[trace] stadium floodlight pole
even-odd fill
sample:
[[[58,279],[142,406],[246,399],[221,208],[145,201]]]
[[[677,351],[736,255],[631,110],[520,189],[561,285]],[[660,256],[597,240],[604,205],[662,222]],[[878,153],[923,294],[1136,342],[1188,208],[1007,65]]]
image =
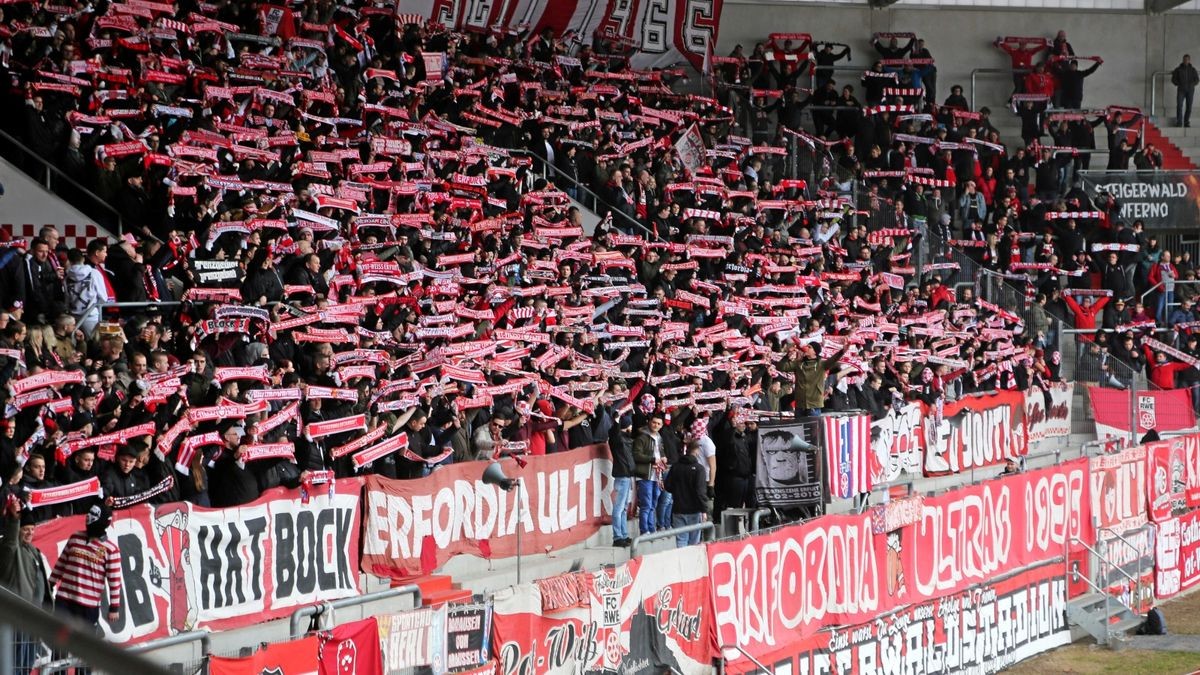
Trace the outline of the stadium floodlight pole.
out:
[[[9,621],[19,618],[21,631],[38,638],[56,651],[64,651],[96,670],[112,673],[137,673],[141,675],[168,675],[168,671],[144,656],[127,651],[96,636],[90,628],[54,615],[26,601],[5,588],[0,588],[0,616],[7,617]]]

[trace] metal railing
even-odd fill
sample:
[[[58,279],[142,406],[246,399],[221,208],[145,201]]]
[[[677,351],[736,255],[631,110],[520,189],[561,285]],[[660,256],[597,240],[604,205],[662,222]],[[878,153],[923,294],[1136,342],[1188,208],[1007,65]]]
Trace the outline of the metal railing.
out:
[[[9,146],[20,155],[20,161],[13,161],[14,165],[39,182],[49,191],[93,217],[100,224],[113,229],[119,237],[123,232],[123,222],[119,211],[57,167],[50,159],[41,156],[4,130],[0,129],[0,145]],[[37,175],[30,172],[27,165],[30,161],[39,167]],[[54,186],[63,184],[69,186],[72,190],[65,193]],[[105,219],[96,217],[97,212],[104,215]]]
[[[594,213],[603,219],[606,215],[611,213],[615,224],[619,223],[618,230],[623,226],[640,232],[648,239],[661,239],[641,223],[626,214],[585,186],[579,181],[569,176],[553,165],[535,154],[529,152],[526,156],[530,157],[536,166],[540,168],[539,175],[543,178],[564,190],[567,186],[577,191],[572,197]]]
[[[1085,574],[1079,574],[1075,577],[1080,579],[1091,588],[1102,595],[1104,599],[1104,636],[1102,644],[1106,645],[1110,643],[1112,635],[1110,618],[1111,612],[1111,603],[1114,599],[1130,612],[1137,613],[1135,609],[1131,607],[1120,598],[1114,598],[1107,590],[1107,574],[1102,575],[1103,586],[1098,584]],[[1136,585],[1140,595],[1140,581],[1135,579],[1118,566],[1114,565],[1099,551],[1075,536],[1071,536],[1069,544],[1077,544],[1096,558],[1101,564],[1101,570],[1112,569],[1131,583],[1131,587]]]
[[[210,653],[211,643],[211,634],[207,631],[190,631],[171,636],[138,644],[130,647],[130,651],[137,653],[144,653],[166,648],[199,642],[201,646],[201,656],[205,657]]]
[[[639,546],[653,541],[670,538],[679,535],[694,532],[701,532],[704,540],[711,540],[715,530],[715,524],[711,520],[702,522],[640,535],[631,541],[630,552],[630,558],[636,557]]]
[[[1156,116],[1157,102],[1157,94],[1159,86],[1159,81],[1162,76],[1171,75],[1173,71],[1157,71],[1152,74],[1150,82],[1150,94],[1148,111],[1150,116]],[[1164,115],[1170,110],[1164,105]],[[1165,103],[1166,97],[1165,86],[1163,98]]]
[[[733,650],[741,654],[750,661],[764,673],[768,675],[775,675],[774,671],[765,665],[758,659],[743,648],[736,644],[726,644],[720,646],[721,656],[719,660],[720,672],[724,673],[724,669],[726,660],[725,655],[725,651]]]
[[[328,612],[369,603],[408,596],[413,597],[414,607],[420,607],[423,601],[421,588],[414,584],[410,584],[338,600],[330,601],[299,608],[290,616],[289,633],[291,639],[300,638],[306,631],[300,631],[300,622],[306,617],[319,617]]]
[[[143,673],[147,675],[168,675],[166,670],[143,656],[124,649],[99,637],[91,627],[75,621],[65,620],[29,603],[6,588],[0,587],[0,674],[15,673],[17,664],[13,663],[13,632],[18,628],[23,633],[36,637],[57,653],[68,652],[74,655],[67,661],[77,661],[110,673]]]
[[[1011,77],[1014,74],[1026,74],[1030,72],[1028,69],[998,68],[976,68],[970,72],[969,87],[969,96],[968,98],[971,110],[976,110],[976,102],[977,76],[981,74],[993,75],[994,74],[1004,74]]]

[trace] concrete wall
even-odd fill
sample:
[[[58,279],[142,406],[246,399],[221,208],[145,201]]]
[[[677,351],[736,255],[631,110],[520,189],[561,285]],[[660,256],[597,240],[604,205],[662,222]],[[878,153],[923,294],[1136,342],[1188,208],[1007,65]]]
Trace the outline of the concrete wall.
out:
[[[39,227],[46,224],[60,225],[94,223],[93,219],[82,213],[42,186],[4,158],[0,158],[0,182],[4,187],[4,196],[0,198],[0,225],[10,225],[33,224]],[[21,235],[20,231],[13,234]]]
[[[739,42],[749,52],[755,42],[765,40],[769,32],[808,32],[818,40],[831,40],[852,45],[852,65],[868,68],[876,55],[868,41],[873,32],[913,32],[924,38],[938,65],[938,102],[943,101],[952,84],[961,84],[969,95],[970,72],[976,68],[1008,68],[1008,57],[990,44],[997,36],[1053,36],[1057,30],[1065,30],[1078,55],[1100,55],[1106,62],[1085,84],[1085,107],[1117,104],[1149,107],[1150,77],[1155,71],[1172,69],[1186,51],[1200,58],[1200,14],[1184,13],[1153,16],[1140,13],[1090,11],[953,9],[898,4],[884,10],[872,10],[865,6],[825,5],[808,3],[725,0],[717,53],[726,54]],[[979,75],[977,105],[1001,106],[1011,91],[1011,79],[1006,75]],[[859,85],[856,73],[842,73],[838,81]],[[1164,103],[1161,84],[1157,103],[1160,111]],[[1167,86],[1172,108],[1175,90]]]

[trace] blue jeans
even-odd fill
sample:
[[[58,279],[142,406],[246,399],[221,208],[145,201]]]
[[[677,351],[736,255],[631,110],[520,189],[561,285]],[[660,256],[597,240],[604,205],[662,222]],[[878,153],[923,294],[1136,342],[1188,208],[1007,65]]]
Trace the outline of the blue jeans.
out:
[[[1181,126],[1189,123],[1191,114],[1194,96],[1194,88],[1189,88],[1179,87],[1177,90],[1176,119],[1177,125]]]
[[[619,477],[614,479],[614,489],[612,523],[612,532],[614,541],[624,539],[629,539],[627,512],[634,480],[630,477]]]
[[[673,515],[671,523],[673,528],[677,528],[700,523],[702,514],[697,513],[695,514],[677,514]],[[700,530],[676,535],[677,548],[681,548],[700,543],[701,537]]]
[[[658,482],[653,480],[639,479],[636,483],[636,487],[640,534],[648,534],[656,531],[656,509],[662,489]]]
[[[1158,295],[1158,300],[1156,318],[1160,324],[1165,324],[1170,311],[1169,306],[1174,300],[1174,295],[1173,291],[1162,290]]]
[[[657,516],[656,518],[659,531],[671,528],[673,509],[673,495],[669,492],[660,488],[660,493],[657,505]]]

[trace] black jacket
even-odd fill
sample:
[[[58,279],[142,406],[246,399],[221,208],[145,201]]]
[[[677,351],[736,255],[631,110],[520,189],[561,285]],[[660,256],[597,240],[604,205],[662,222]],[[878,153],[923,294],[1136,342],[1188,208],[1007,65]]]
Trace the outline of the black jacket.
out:
[[[625,433],[615,424],[609,432],[608,442],[612,458],[612,477],[617,478],[630,478],[635,477],[635,462],[633,454],[633,442],[629,434]]]
[[[666,478],[664,486],[674,499],[673,513],[684,515],[707,513],[710,507],[707,495],[707,484],[704,470],[696,456],[689,453],[672,467]]]
[[[237,506],[251,502],[260,496],[259,484],[256,476],[249,466],[243,467],[238,465],[232,450],[225,449],[209,471],[209,489],[212,506],[217,507]]]
[[[731,429],[727,434],[723,435],[717,447],[717,482],[724,482],[728,479],[745,479],[753,476],[755,468],[755,459],[753,451],[753,439],[746,431],[738,432]]]

